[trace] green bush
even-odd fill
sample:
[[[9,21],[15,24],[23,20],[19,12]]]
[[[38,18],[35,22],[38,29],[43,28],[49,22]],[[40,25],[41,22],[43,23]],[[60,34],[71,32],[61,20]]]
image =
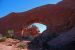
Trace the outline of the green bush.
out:
[[[20,49],[25,49],[23,48],[27,47],[27,44],[20,43],[18,46]]]
[[[6,39],[6,37],[0,37],[0,42],[4,42]]]
[[[34,38],[35,37],[29,36],[28,40],[32,41]]]
[[[8,30],[5,34],[6,37],[11,38],[14,36],[14,30]]]

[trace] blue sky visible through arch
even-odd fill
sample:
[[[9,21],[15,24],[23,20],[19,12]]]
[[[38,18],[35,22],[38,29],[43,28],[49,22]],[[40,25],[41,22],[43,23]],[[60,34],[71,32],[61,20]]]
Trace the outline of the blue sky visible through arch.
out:
[[[0,0],[0,18],[3,17],[12,12],[22,12],[27,11],[34,8],[44,5],[49,4],[55,4],[59,2],[59,1],[63,1],[61,0]],[[40,28],[41,32],[45,29],[45,26],[38,24],[36,25]]]
[[[39,23],[35,23],[31,24],[37,26],[40,31],[39,33],[41,33],[47,29],[47,26],[43,24]]]

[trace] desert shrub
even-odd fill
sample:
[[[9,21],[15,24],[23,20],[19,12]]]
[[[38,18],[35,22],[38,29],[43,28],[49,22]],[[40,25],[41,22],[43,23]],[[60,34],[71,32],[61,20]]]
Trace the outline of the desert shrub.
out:
[[[8,30],[5,34],[6,37],[11,38],[14,36],[14,30]]]
[[[34,38],[35,37],[29,36],[28,39],[30,41],[32,41]]]
[[[4,42],[6,39],[6,37],[0,37],[0,42]]]
[[[20,43],[18,46],[20,49],[23,49],[27,47],[27,44]]]

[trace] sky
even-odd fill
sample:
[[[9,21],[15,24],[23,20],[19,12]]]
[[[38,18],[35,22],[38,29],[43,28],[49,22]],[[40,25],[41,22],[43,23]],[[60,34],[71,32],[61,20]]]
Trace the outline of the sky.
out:
[[[31,9],[36,8],[36,7],[48,4],[55,4],[59,2],[60,1],[62,0],[0,0],[0,17],[3,17],[12,12],[22,12],[27,11]]]
[[[31,24],[37,26],[40,32],[38,33],[41,33],[47,29],[47,26],[43,24],[39,23],[35,23]]]
[[[48,4],[55,4],[59,2],[60,1],[62,0],[0,0],[0,18],[5,16],[12,12],[17,12],[15,13],[20,12],[24,12],[37,7]],[[39,25],[38,26],[40,29],[42,33],[44,29],[45,30],[46,27],[42,25],[37,24],[35,25]]]

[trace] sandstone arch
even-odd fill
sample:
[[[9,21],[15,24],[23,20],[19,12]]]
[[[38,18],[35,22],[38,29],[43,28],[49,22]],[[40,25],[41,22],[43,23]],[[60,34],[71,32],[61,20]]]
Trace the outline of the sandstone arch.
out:
[[[23,26],[27,26],[31,24],[37,22],[35,23],[39,22],[37,23],[42,23],[46,25],[47,25],[47,30],[49,30],[51,32],[61,32],[67,30],[67,28],[69,28],[73,26],[74,22],[74,20],[73,22],[74,18],[73,11],[70,9],[62,7],[64,6],[52,5],[44,5],[46,6],[42,6],[38,8],[33,9],[29,11],[21,13],[12,13],[2,18],[0,24],[1,22],[0,27],[0,32],[2,33],[9,29],[10,28],[14,29],[15,31],[19,31]]]

